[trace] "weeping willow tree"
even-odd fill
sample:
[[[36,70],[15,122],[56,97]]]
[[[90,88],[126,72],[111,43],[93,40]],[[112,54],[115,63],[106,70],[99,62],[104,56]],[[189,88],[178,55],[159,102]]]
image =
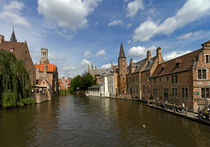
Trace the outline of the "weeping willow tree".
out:
[[[30,97],[31,93],[31,87],[29,75],[22,61],[23,60],[17,60],[14,54],[4,50],[0,50],[0,107],[6,108],[8,107],[23,106],[26,99]]]

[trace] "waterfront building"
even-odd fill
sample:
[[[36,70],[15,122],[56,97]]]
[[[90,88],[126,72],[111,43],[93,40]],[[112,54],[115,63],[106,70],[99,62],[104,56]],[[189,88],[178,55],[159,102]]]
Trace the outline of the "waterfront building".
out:
[[[59,89],[62,90],[68,90],[70,87],[71,81],[69,77],[61,77],[63,78],[59,78],[58,83],[59,85]]]
[[[155,55],[152,59],[151,56],[151,52],[149,51],[147,51],[147,59],[146,57],[147,62],[146,66],[142,69],[141,74],[141,96],[140,98],[144,100],[148,101],[148,99],[152,98],[152,94],[151,93],[152,89],[150,77],[151,77],[155,70],[158,65],[164,62],[163,57],[162,59],[161,49],[160,47],[156,49],[156,57]]]
[[[112,65],[112,66],[105,71],[100,77],[100,83],[99,81],[100,91],[100,96],[103,97],[110,97],[114,98],[116,96],[117,90],[117,85],[116,81],[117,83],[116,77],[117,79],[116,72],[115,67],[116,69],[116,67]]]
[[[16,58],[23,61],[25,67],[29,74],[31,83],[33,85],[35,85],[35,78],[36,76],[34,64],[30,55],[30,52],[26,41],[24,42],[18,42],[15,35],[14,28],[11,36],[10,41],[5,41],[5,39],[3,35],[0,35],[0,49],[6,50],[15,54]]]
[[[94,69],[94,66],[92,62],[91,65],[91,69],[89,65],[88,64],[88,68],[87,72],[91,74],[96,82],[96,84],[99,84],[100,75],[103,73],[104,73],[105,69],[97,69],[96,65]]]
[[[35,66],[36,70],[36,86],[39,87],[47,87],[51,96],[53,96],[58,95],[59,91],[58,78],[58,70],[56,65],[50,63],[48,59],[48,49],[41,48],[41,55],[40,64],[36,64]]]
[[[204,108],[205,106],[210,104],[210,71],[209,73],[210,65],[210,40],[202,44],[202,48],[192,52],[184,55],[162,63],[158,65],[151,77],[152,95],[154,98],[158,97],[163,102],[167,100],[170,103],[174,103],[180,106],[183,101],[187,108],[197,112],[199,108]]]

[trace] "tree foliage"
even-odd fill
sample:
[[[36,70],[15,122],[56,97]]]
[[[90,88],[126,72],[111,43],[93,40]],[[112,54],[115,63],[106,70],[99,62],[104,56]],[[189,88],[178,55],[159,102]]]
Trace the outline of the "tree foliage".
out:
[[[4,50],[0,50],[0,107],[5,107],[3,108],[9,107],[20,106],[24,105],[24,99],[25,99],[31,96],[31,87],[29,75],[25,67],[22,60],[17,60],[14,54]]]
[[[86,74],[82,76],[78,75],[71,81],[71,87],[70,89],[71,93],[77,90],[87,90],[88,88],[89,87],[93,85],[94,84],[94,80],[92,75],[89,73]]]

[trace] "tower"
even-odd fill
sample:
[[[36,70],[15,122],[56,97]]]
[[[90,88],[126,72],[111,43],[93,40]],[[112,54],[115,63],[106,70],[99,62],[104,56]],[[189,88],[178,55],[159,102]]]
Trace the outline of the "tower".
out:
[[[121,43],[120,50],[118,60],[118,67],[119,71],[118,78],[118,90],[119,94],[126,94],[126,81],[127,67],[127,63],[124,50],[122,42]]]
[[[13,31],[11,35],[10,42],[17,42],[17,41],[14,30],[14,25],[13,27]]]
[[[42,48],[41,49],[41,57],[40,64],[49,64],[48,55],[48,49]]]

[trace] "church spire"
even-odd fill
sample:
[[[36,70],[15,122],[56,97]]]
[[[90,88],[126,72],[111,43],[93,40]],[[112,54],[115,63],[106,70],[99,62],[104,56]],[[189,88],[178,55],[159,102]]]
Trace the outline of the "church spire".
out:
[[[17,42],[17,41],[14,30],[14,24],[13,26],[13,30],[10,40],[10,42]]]
[[[119,58],[125,58],[125,54],[122,42],[121,43],[120,49]]]

